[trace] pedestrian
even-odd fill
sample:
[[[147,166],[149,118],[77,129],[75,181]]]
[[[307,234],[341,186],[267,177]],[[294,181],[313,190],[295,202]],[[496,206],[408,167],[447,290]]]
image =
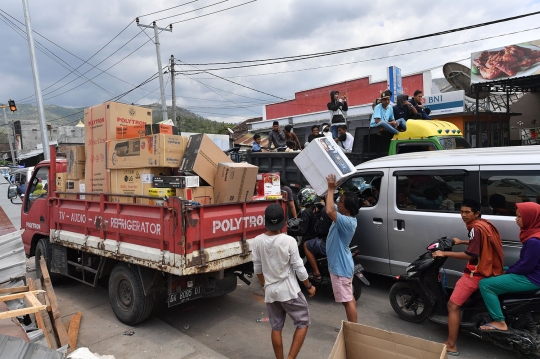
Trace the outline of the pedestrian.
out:
[[[395,120],[394,113],[390,104],[391,91],[387,90],[381,93],[381,103],[374,107],[374,111],[371,118],[370,127],[381,127],[385,130],[393,134],[399,133],[398,126],[402,131],[406,130],[406,121],[402,119]]]
[[[301,291],[296,277],[303,283],[311,298],[315,293],[316,289],[309,281],[307,272],[298,251],[297,242],[293,237],[281,232],[285,224],[285,215],[282,207],[275,203],[268,206],[265,211],[265,227],[267,231],[254,239],[252,255],[254,270],[263,288],[271,329],[271,339],[276,359],[284,358],[283,352],[282,331],[287,313],[293,321],[296,328],[287,358],[292,359],[296,358],[301,348],[310,324],[310,317],[306,299]]]
[[[350,322],[357,323],[357,318],[356,301],[353,295],[352,283],[354,268],[354,263],[349,246],[357,226],[357,221],[356,216],[359,211],[359,203],[358,198],[353,192],[346,192],[340,195],[337,200],[337,206],[334,202],[334,191],[337,187],[336,178],[334,174],[327,175],[328,191],[326,197],[326,212],[329,218],[333,221],[328,234],[326,244],[326,251],[328,262],[328,267],[331,278],[332,288],[336,302],[342,303],[345,308],[347,319]]]
[[[409,101],[413,106],[417,112],[420,116],[415,116],[415,118],[423,119],[427,120],[431,120],[431,116],[430,118],[429,115],[431,111],[429,108],[424,108],[423,102],[422,100],[423,96],[423,92],[420,90],[415,90],[414,95]]]
[[[458,356],[457,340],[460,323],[460,308],[479,287],[479,283],[481,279],[502,274],[504,258],[501,239],[498,230],[488,221],[481,218],[481,204],[475,200],[464,199],[461,205],[461,216],[467,227],[469,240],[461,240],[457,238],[452,239],[456,245],[464,244],[468,246],[464,252],[436,251],[431,255],[435,257],[446,257],[464,260],[468,261],[463,275],[457,282],[447,305],[448,311],[448,337],[445,343],[447,347],[447,355]]]
[[[479,286],[484,302],[493,321],[481,326],[479,330],[488,331],[508,331],[508,329],[498,296],[502,294],[519,292],[524,291],[535,291],[540,290],[540,205],[532,202],[525,203],[516,203],[516,222],[520,230],[519,238],[522,244],[519,259],[516,263],[506,268],[505,274],[499,276],[482,279]]]
[[[299,140],[297,136],[294,132],[292,132],[293,127],[290,125],[286,125],[284,128],[284,132],[286,140],[286,144],[288,148],[295,150],[300,150],[303,148],[302,147]]]
[[[348,132],[347,131],[347,126],[345,125],[342,125],[338,126],[338,137],[334,140],[339,143],[343,149],[344,152],[352,152],[354,141],[354,137]]]
[[[261,143],[261,135],[259,134],[255,134],[253,137],[254,143],[253,141],[252,148],[252,152],[262,152]]]
[[[326,105],[330,113],[331,132],[334,139],[338,136],[337,129],[339,125],[346,125],[346,118],[348,109],[347,100],[347,96],[343,95],[340,99],[339,92],[335,90],[330,92],[330,102]]]
[[[273,124],[272,129],[269,134],[268,137],[268,143],[267,150],[271,150],[270,149],[273,143],[275,149],[279,152],[283,152],[287,148],[286,143],[286,138],[284,132],[280,129],[278,121],[274,121]]]

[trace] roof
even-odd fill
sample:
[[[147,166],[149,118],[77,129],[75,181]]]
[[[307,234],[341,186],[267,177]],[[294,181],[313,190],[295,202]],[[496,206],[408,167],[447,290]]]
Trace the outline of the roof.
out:
[[[37,156],[42,154],[43,153],[43,149],[35,149],[37,150],[33,150],[25,154],[20,154],[22,155],[18,156],[17,160],[21,160]]]
[[[237,139],[234,143],[235,145],[244,146],[252,146],[254,134],[247,134]],[[268,140],[267,135],[261,134],[261,142],[260,146],[263,148],[266,148],[268,144]]]
[[[389,156],[365,162],[355,167],[362,170],[368,169],[406,167],[439,167],[456,166],[505,165],[536,164],[540,164],[540,146],[510,146],[508,147],[497,147],[447,150],[435,151],[427,151],[396,155]]]
[[[435,136],[462,136],[461,130],[456,126],[450,122],[437,120],[407,120],[407,129],[405,132],[401,132],[396,135],[395,134],[393,139],[398,140],[425,138]]]

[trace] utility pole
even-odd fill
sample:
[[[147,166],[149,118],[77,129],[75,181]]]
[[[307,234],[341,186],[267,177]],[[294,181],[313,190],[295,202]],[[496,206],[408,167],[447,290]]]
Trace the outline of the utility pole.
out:
[[[174,55],[171,55],[170,64],[171,81],[172,93],[172,114],[173,122],[178,128],[178,123],[176,115],[176,105],[175,84],[175,80],[174,59]]]
[[[10,148],[11,156],[12,160],[12,164],[16,164],[15,152],[14,151],[13,145],[14,141],[15,143],[15,134],[13,126],[10,126],[9,122],[8,121],[6,113],[5,106],[2,106],[3,110],[4,119],[5,121],[5,125],[9,127],[13,133],[13,144],[11,139],[8,133],[8,136],[7,134]]]
[[[39,74],[35,52],[30,16],[27,0],[22,0],[28,41],[29,48],[34,81],[35,93],[37,105],[40,125],[44,159],[49,161],[50,157],[50,151],[44,112],[42,95],[40,85]]]
[[[157,59],[158,65],[158,69],[160,85],[162,114],[162,120],[165,121],[168,119],[166,102],[162,66],[160,51],[160,45],[159,41],[158,30],[167,31],[172,32],[172,24],[170,24],[168,28],[161,28],[157,27],[155,20],[150,27],[150,25],[143,25],[139,24],[139,18],[136,19],[137,26],[145,28],[153,28],[154,30],[155,38],[154,42],[156,46]]]

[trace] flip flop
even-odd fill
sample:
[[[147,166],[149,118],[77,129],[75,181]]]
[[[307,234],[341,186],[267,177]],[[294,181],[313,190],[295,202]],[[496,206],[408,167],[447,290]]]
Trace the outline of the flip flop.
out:
[[[497,328],[494,326],[486,323],[480,327],[479,328],[480,331],[489,332],[506,332],[509,330],[504,330]],[[487,327],[492,329],[490,329],[482,328],[483,327]]]
[[[458,351],[453,352],[451,351],[447,351],[447,355],[454,356],[459,356],[460,354],[460,352]]]
[[[316,281],[321,281],[322,276],[320,275],[322,274],[316,274],[310,273],[308,276],[308,278]]]

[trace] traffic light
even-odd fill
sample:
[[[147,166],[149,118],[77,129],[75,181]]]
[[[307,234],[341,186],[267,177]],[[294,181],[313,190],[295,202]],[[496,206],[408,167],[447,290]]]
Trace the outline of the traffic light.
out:
[[[9,107],[12,112],[13,112],[17,111],[17,107],[16,106],[15,101],[10,99],[8,102]]]

